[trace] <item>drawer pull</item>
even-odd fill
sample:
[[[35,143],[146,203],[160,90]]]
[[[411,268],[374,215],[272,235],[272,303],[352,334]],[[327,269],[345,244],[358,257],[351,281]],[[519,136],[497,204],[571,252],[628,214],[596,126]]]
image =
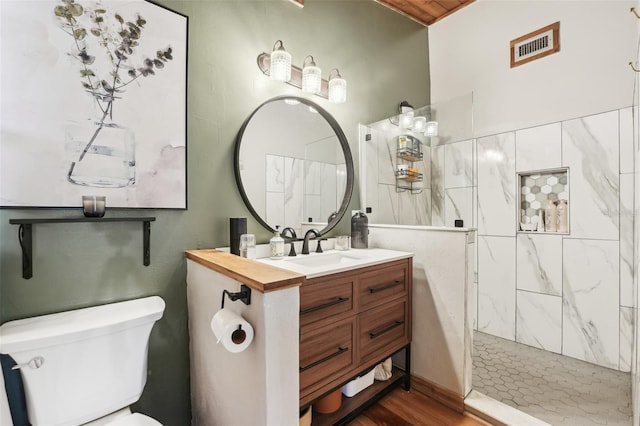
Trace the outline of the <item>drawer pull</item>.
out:
[[[394,323],[389,325],[378,331],[369,333],[370,339],[373,339],[405,323],[403,322],[405,321],[397,321],[397,319]]]
[[[318,311],[344,302],[350,299],[348,298],[338,297],[338,298],[329,302],[309,308],[300,311],[300,314],[303,315]]]
[[[323,363],[349,350],[348,348],[339,347],[337,351],[327,356],[308,365],[299,368],[299,372],[303,372],[318,365]]]
[[[400,280],[395,280],[394,282],[378,287],[374,288],[370,288],[369,290],[371,294],[381,291],[403,284],[404,281]]]

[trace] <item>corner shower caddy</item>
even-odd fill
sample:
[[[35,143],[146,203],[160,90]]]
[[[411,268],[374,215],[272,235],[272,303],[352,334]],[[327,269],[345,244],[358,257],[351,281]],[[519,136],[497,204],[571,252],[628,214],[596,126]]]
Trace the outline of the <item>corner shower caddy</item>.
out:
[[[397,137],[397,144],[396,155],[399,160],[403,160],[403,162],[398,161],[397,167],[395,171],[396,181],[396,192],[402,192],[408,190],[413,194],[418,194],[422,192],[422,186],[417,187],[413,185],[423,181],[423,174],[418,172],[414,165],[415,162],[422,161],[423,157],[420,140],[410,135],[401,135]],[[407,167],[403,169],[399,169],[401,164]]]
[[[22,275],[24,279],[28,279],[33,276],[32,237],[32,225],[38,223],[68,223],[91,222],[143,222],[143,265],[147,267],[150,263],[150,222],[155,221],[156,217],[137,217],[115,218],[82,217],[80,218],[51,218],[29,219],[10,219],[8,223],[20,225],[19,230],[19,240],[22,251]]]

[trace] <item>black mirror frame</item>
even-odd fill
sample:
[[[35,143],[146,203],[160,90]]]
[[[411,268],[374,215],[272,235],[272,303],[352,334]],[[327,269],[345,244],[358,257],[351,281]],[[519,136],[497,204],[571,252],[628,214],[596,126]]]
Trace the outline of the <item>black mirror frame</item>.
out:
[[[280,96],[269,99],[258,106],[244,122],[241,127],[236,138],[234,153],[234,173],[237,185],[241,196],[246,206],[254,218],[264,227],[271,232],[275,232],[256,211],[248,198],[244,188],[240,174],[240,167],[239,160],[241,142],[246,128],[253,117],[262,107],[268,104],[279,100],[292,99],[314,108],[329,124],[335,133],[339,141],[345,157],[347,177],[345,190],[345,194],[340,207],[331,221],[327,223],[326,227],[319,231],[323,235],[331,231],[339,222],[347,211],[349,203],[352,197],[354,182],[354,167],[352,154],[346,137],[340,126],[330,113],[309,99],[293,96]],[[286,224],[282,226],[290,226]]]

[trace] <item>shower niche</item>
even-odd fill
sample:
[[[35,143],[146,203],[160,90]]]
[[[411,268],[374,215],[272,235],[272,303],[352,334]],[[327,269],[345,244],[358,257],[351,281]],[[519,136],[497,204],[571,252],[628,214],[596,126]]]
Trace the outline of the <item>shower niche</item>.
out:
[[[564,168],[548,170],[521,172],[517,174],[518,187],[520,206],[517,224],[517,232],[560,234],[570,234],[569,211],[570,206],[569,197],[569,168]]]

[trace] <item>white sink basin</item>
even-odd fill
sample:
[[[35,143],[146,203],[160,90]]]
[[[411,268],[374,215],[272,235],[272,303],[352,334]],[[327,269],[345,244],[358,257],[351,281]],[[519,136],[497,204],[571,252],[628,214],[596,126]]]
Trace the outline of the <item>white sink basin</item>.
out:
[[[300,255],[293,257],[286,257],[281,259],[259,258],[258,261],[305,275],[307,278],[311,278],[373,265],[395,260],[412,257],[412,253],[392,250],[380,249],[355,249],[344,251],[329,250],[322,253],[312,253],[308,255]]]
[[[316,255],[301,256],[282,259],[285,262],[291,263],[308,267],[322,267],[336,265],[344,263],[353,262],[366,259],[366,256],[352,254],[348,252],[336,251],[329,252]]]

